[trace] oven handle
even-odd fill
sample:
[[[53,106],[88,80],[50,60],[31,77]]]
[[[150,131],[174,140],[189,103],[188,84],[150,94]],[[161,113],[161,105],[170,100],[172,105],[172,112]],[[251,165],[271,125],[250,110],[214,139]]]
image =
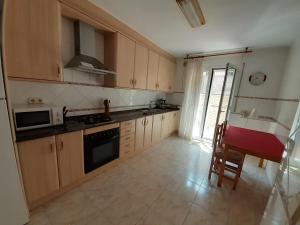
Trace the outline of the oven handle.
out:
[[[120,136],[121,135],[116,135],[108,139],[104,139],[96,142],[99,144],[102,144],[107,143],[119,138]],[[84,138],[89,136],[91,135],[84,135]]]

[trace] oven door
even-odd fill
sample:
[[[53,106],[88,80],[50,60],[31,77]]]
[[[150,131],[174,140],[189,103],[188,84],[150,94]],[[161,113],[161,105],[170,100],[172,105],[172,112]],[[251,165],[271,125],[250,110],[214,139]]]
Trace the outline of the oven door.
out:
[[[85,173],[91,172],[93,170],[107,163],[119,158],[119,128],[115,128],[107,131],[103,131],[98,133],[86,135],[84,137],[84,151]]]

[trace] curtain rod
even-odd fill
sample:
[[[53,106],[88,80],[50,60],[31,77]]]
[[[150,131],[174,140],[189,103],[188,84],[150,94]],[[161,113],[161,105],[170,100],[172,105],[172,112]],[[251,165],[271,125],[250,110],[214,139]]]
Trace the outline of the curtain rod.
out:
[[[187,54],[187,56],[183,59],[190,59],[203,58],[215,56],[230,55],[235,54],[239,54],[250,53],[254,52],[252,50],[248,50],[248,47],[246,47],[245,50],[241,51],[231,52],[218,53],[205,55],[193,56],[189,56],[189,54]]]

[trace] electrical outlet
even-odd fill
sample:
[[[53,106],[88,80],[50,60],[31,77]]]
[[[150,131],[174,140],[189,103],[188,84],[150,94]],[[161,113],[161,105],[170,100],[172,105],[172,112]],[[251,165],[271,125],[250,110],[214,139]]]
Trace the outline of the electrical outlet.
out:
[[[43,104],[43,99],[39,97],[30,97],[28,98],[27,99],[27,103],[30,104]]]

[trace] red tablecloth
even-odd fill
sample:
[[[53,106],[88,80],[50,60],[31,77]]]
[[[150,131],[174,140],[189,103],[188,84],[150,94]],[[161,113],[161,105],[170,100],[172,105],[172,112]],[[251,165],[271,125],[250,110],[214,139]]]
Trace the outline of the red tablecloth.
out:
[[[284,150],[284,146],[275,136],[271,134],[258,131],[252,130],[231,126],[230,125],[227,129],[223,138],[223,143],[226,145],[233,146],[235,150],[239,150],[242,152],[272,161],[279,162],[281,161],[282,155]]]

